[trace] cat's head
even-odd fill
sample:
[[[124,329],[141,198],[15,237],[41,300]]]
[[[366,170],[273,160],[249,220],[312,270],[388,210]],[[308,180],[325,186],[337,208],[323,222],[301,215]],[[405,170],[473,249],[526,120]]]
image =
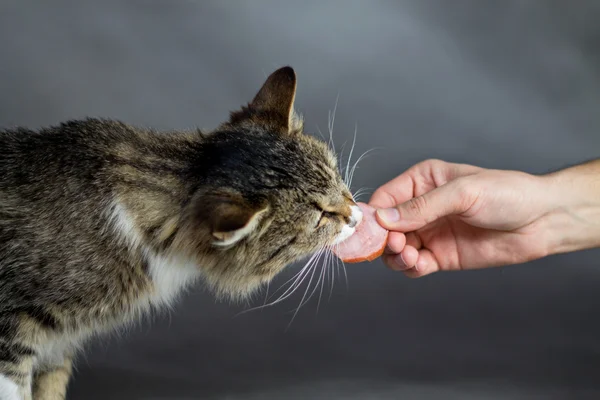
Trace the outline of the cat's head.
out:
[[[340,174],[336,156],[325,142],[305,133],[302,120],[294,110],[296,76],[293,68],[285,67],[272,73],[251,102],[240,110],[232,113],[230,119],[205,138],[201,154],[196,162],[196,172],[202,179],[186,211],[186,236],[200,238],[195,242],[195,250],[202,256],[204,273],[208,281],[219,292],[236,297],[246,295],[262,283],[268,282],[287,265],[343,240],[353,233],[362,216],[349,189]]]

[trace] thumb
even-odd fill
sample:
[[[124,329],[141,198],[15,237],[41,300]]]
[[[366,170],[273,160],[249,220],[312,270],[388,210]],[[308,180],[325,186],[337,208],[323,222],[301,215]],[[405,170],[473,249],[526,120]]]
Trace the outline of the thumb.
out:
[[[377,210],[377,219],[381,226],[389,230],[404,232],[408,232],[417,230],[434,221],[445,216],[458,214],[466,212],[472,205],[474,201],[473,191],[469,190],[462,182],[462,179],[457,179],[432,190],[422,195],[407,201],[392,208],[380,209]]]

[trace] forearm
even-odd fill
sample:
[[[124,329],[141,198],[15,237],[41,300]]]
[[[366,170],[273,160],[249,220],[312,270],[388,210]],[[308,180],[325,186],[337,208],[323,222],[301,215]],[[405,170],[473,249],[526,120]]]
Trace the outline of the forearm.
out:
[[[554,208],[546,217],[547,228],[548,254],[554,254],[563,253],[600,247],[600,159],[565,169],[542,177],[546,181]]]

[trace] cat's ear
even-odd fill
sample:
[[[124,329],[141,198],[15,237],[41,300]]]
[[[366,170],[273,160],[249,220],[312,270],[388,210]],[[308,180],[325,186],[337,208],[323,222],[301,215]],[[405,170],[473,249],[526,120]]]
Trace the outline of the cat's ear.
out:
[[[290,116],[293,111],[297,83],[295,71],[290,66],[279,69],[272,73],[267,79],[252,101],[248,106],[254,109],[260,110],[274,114],[278,114],[282,119],[281,123],[287,124]]]
[[[287,66],[274,71],[266,80],[261,88],[250,103],[240,111],[235,112],[231,114],[230,123],[234,124],[249,121],[255,124],[260,124],[270,129],[285,133],[293,134],[302,132],[302,118],[294,111],[294,105],[297,81],[295,72],[292,67]]]
[[[250,202],[244,199],[241,195],[226,193],[214,193],[201,196],[198,206],[203,208],[201,213],[209,224],[209,228],[214,244],[218,246],[227,246],[234,245],[254,232],[258,227],[262,217],[265,215],[269,208],[266,201],[260,202]]]

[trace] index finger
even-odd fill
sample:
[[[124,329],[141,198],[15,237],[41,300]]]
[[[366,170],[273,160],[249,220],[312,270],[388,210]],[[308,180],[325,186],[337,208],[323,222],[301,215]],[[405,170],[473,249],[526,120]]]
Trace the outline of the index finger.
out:
[[[414,183],[409,171],[408,171],[401,174],[378,188],[371,197],[368,204],[376,208],[389,208],[405,202],[413,198],[414,196]]]

